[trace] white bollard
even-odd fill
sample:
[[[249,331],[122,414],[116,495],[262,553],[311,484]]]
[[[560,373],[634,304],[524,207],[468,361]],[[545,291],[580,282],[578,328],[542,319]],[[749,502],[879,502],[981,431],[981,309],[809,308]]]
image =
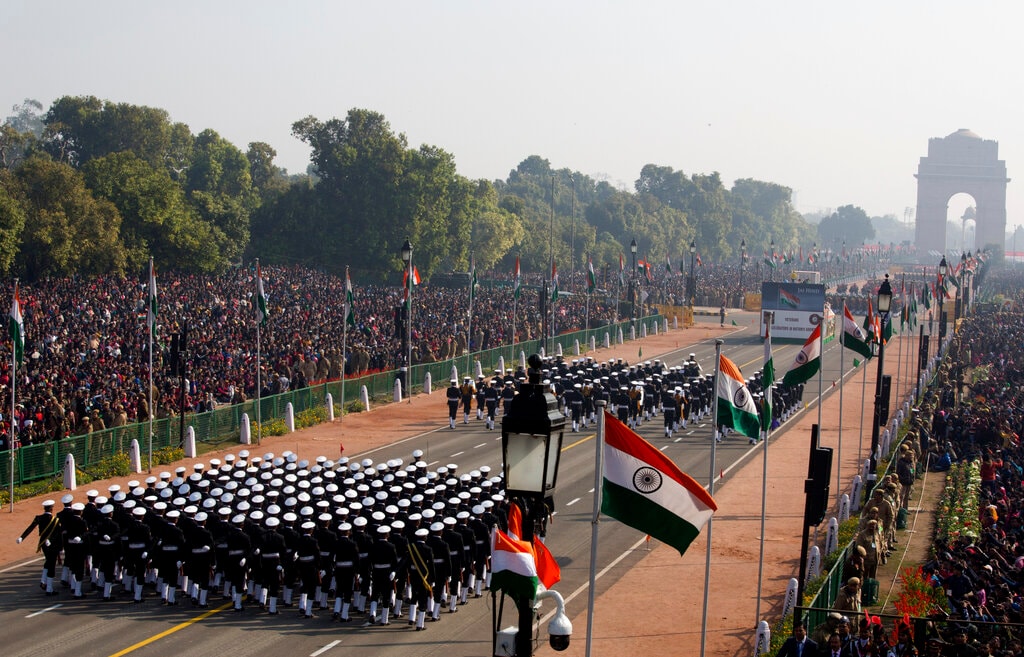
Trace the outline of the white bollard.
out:
[[[673,329],[678,329],[678,316],[674,315],[673,316]]]
[[[65,456],[64,477],[64,488],[70,490],[75,490],[77,487],[77,476],[74,455],[70,453]]]
[[[186,430],[184,446],[184,453],[186,458],[193,458],[197,457],[196,448],[195,432],[193,426],[189,425]]]
[[[432,377],[431,372],[427,371],[424,377],[424,381],[423,388],[424,394],[429,395],[432,393]]]
[[[809,549],[806,578],[809,579],[813,579],[819,576],[821,564],[821,553],[818,546],[813,546]]]
[[[520,350],[519,355],[519,365],[521,369],[525,372],[527,367],[527,363],[525,351]]]
[[[782,614],[783,618],[791,615],[796,606],[797,594],[799,583],[796,578],[791,578],[788,582],[784,599],[784,604]]]
[[[641,330],[640,335],[643,339],[647,337],[647,326],[645,323],[641,322]]]
[[[503,355],[500,355],[498,361],[498,366],[497,368],[503,375],[506,368],[505,365],[505,360]]]
[[[295,432],[295,425],[294,408],[292,402],[287,402],[285,410],[285,422],[288,432]]]
[[[657,321],[652,321],[651,328],[651,332],[654,336],[658,334],[658,325]]]
[[[580,355],[580,344],[579,339],[574,339],[574,350],[573,355],[578,356]]]
[[[771,636],[771,631],[767,621],[762,620],[758,622],[755,643],[755,650],[754,657],[759,657],[766,655],[770,652]]]
[[[130,468],[133,473],[137,474],[142,472],[141,455],[139,443],[137,439],[132,439],[129,450]]]
[[[593,352],[596,348],[596,337],[592,335],[591,335],[588,342],[588,350]]]
[[[636,333],[635,326],[630,324],[629,331],[630,340],[633,341],[636,339]]]
[[[402,393],[403,392],[402,387],[401,379],[396,377],[394,384],[393,395],[393,401],[397,403],[402,401],[403,398]]]
[[[459,374],[457,366],[454,363],[451,368],[451,371],[450,378],[459,381]]]
[[[328,392],[325,397],[325,403],[328,421],[329,422],[333,422],[335,418],[334,409],[333,398],[332,394]]]
[[[556,353],[557,357],[563,357],[563,352],[561,343],[556,343]]]
[[[370,405],[368,391],[367,386],[363,385],[360,390],[360,400],[363,406],[365,411],[370,411]]]
[[[667,333],[669,331],[669,327],[668,320],[667,318],[663,318],[663,332]]]
[[[862,473],[861,471],[862,482],[867,480],[870,473],[870,459],[868,458],[863,461],[862,467]]]
[[[479,360],[475,360],[475,376],[479,379],[483,375],[483,371],[482,364]]]
[[[617,328],[616,343],[619,344],[623,344],[624,340],[623,333],[621,326]]]
[[[842,523],[849,519],[850,515],[850,495],[845,493],[840,497],[839,518],[839,522]]]
[[[830,554],[838,548],[838,521],[836,517],[831,517],[828,522],[826,536],[825,551],[826,555]]]
[[[607,332],[604,333],[603,343],[603,347],[606,349],[610,348],[610,334]]]
[[[542,345],[539,350],[539,354],[541,358],[545,358],[547,357],[546,350],[546,346]]]
[[[241,420],[240,435],[239,443],[248,445],[251,444],[251,432],[250,419],[247,413],[243,413]]]

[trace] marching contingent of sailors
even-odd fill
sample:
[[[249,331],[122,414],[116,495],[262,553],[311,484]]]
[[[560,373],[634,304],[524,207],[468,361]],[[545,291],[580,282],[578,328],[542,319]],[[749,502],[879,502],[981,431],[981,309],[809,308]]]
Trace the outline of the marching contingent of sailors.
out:
[[[35,531],[44,562],[39,585],[47,595],[57,595],[66,587],[74,598],[83,598],[87,581],[103,602],[127,597],[136,604],[155,597],[171,607],[185,601],[205,609],[218,594],[240,613],[247,603],[273,615],[283,607],[296,607],[301,616],[312,619],[315,610],[331,610],[331,620],[346,622],[364,613],[364,623],[388,625],[405,611],[408,624],[422,631],[427,620],[439,621],[442,608],[452,613],[488,588],[492,529],[507,527],[508,504],[501,479],[485,465],[467,472],[453,463],[430,470],[417,449],[409,462],[317,458],[311,463],[290,452],[259,456],[243,451],[193,466],[108,488],[106,497],[91,489],[83,502],[65,494],[60,512],[52,499],[42,502],[42,511],[16,541],[20,543]],[[669,366],[658,359],[631,365],[621,360],[599,362],[591,358],[546,360],[542,375],[576,432],[595,423],[599,400],[634,430],[662,413],[665,436],[711,415],[715,401],[712,378],[691,353],[683,365]],[[473,415],[494,430],[497,414],[507,411],[527,373],[510,369],[476,381],[451,379],[446,395],[450,426],[454,430],[460,406],[464,425]],[[774,420],[782,421],[799,404],[802,388],[774,387]],[[764,390],[759,372],[746,382],[756,399]]]

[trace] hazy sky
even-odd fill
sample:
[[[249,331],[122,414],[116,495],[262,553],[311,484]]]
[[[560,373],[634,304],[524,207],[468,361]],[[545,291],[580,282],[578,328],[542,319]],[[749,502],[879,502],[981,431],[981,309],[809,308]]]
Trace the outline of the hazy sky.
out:
[[[304,116],[343,117],[353,106],[378,111],[415,146],[430,143],[453,153],[460,173],[471,178],[502,179],[531,153],[548,159],[555,168],[568,167],[630,188],[645,163],[669,166],[689,174],[719,171],[727,184],[746,176],[792,187],[799,211],[810,212],[854,203],[873,215],[903,215],[916,204],[915,172],[929,140],[965,128],[997,142],[1011,178],[1024,175],[1024,127],[1019,67],[1024,56],[1020,31],[1024,10],[1020,2],[901,1],[844,3],[820,1],[614,2],[591,0],[494,2],[454,0],[328,2],[179,0],[169,3],[139,1],[1,0],[0,37],[7,59],[0,85],[0,120],[27,97],[48,105],[62,95],[94,95],[102,99],[163,108],[197,133],[210,127],[245,151],[250,141],[267,141],[278,151],[278,164],[298,173],[308,165],[309,150],[289,133],[291,124]],[[1008,187],[1008,225],[1024,223],[1024,176]],[[950,215],[959,216],[970,199],[955,196]]]

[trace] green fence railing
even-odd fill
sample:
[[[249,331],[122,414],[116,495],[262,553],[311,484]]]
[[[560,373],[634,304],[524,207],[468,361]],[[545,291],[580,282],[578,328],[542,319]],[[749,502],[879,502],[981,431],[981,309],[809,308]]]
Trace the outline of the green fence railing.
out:
[[[73,454],[78,468],[86,471],[100,461],[129,450],[132,440],[138,440],[145,463],[148,455],[148,423],[136,423],[49,442],[24,446],[14,451],[14,484],[19,484],[61,474],[67,454]],[[392,370],[354,378],[346,378],[343,400],[340,379],[259,399],[259,416],[264,423],[284,418],[287,405],[291,403],[296,414],[311,408],[324,406],[328,392],[336,404],[344,405],[359,399],[364,385],[370,399],[391,398],[398,371]],[[412,393],[421,392],[428,371],[435,387],[446,385],[454,364],[461,375],[475,376],[475,361],[480,361],[483,373],[489,376],[504,358],[507,367],[517,367],[520,351],[528,354],[540,349],[540,340],[536,340],[512,345],[507,345],[448,360],[414,365],[412,369]],[[240,404],[226,406],[202,413],[185,413],[185,427],[192,425],[197,444],[222,442],[238,435],[244,413],[255,423],[257,415],[255,409],[256,399]],[[581,353],[588,351],[590,338],[594,337],[597,348],[601,347],[607,332],[610,344],[615,344],[618,330],[622,330],[624,340],[630,340],[630,320],[602,327],[568,333],[555,337],[551,343],[554,354],[560,344],[566,357],[573,353],[575,341],[579,340]],[[184,429],[181,416],[156,419],[153,424],[153,450],[179,446]],[[0,488],[7,488],[11,481],[11,452],[0,450]],[[639,326],[644,323],[652,333],[652,325],[662,326],[662,316],[654,315],[637,321],[637,338],[641,335]],[[467,364],[474,369],[466,374]]]

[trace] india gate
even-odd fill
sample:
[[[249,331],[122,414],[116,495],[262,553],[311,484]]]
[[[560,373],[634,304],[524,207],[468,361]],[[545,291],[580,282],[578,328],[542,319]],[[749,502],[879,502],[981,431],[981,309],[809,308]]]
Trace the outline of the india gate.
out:
[[[934,251],[946,253],[947,205],[952,196],[959,193],[966,193],[973,197],[976,209],[976,248],[990,248],[1001,254],[1004,249],[1006,225],[1006,187],[1008,182],[1005,161],[998,159],[998,141],[983,139],[968,129],[961,129],[945,137],[929,139],[927,156],[921,158],[917,175],[918,187],[916,218],[916,245],[920,254]]]

